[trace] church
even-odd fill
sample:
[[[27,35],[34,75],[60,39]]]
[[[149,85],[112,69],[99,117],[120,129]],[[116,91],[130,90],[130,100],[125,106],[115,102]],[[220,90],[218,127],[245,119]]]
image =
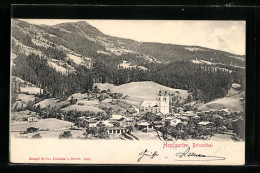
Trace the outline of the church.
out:
[[[141,104],[139,108],[140,110],[140,112],[150,112],[156,114],[156,113],[169,114],[169,99],[170,99],[169,95],[166,90],[162,95],[162,92],[160,91],[158,96],[156,100],[144,100]]]

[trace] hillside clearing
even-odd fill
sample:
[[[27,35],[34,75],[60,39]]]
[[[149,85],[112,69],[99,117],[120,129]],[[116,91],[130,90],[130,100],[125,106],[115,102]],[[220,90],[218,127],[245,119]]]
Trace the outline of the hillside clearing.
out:
[[[34,101],[36,97],[33,95],[22,94],[18,94],[17,100],[18,98],[18,100],[24,102],[22,103],[27,103],[29,101]]]
[[[232,111],[243,111],[243,106],[240,100],[238,99],[240,98],[225,97],[223,98],[217,99],[206,104],[199,108],[200,110],[204,110],[204,111],[212,109],[220,110],[221,109],[227,108],[231,110]]]
[[[100,113],[104,113],[104,112],[103,110],[93,106],[89,106],[83,105],[85,106],[77,105],[71,105],[67,107],[62,109],[62,110],[66,111],[77,110],[75,111],[85,112],[90,111],[88,112]]]
[[[40,102],[34,105],[36,106],[40,105],[41,108],[48,107],[46,106],[50,105],[50,107],[59,107],[59,108],[66,104],[70,103],[66,101],[61,101],[58,99],[52,98],[48,98],[50,99],[45,99]]]
[[[144,81],[142,82],[133,82],[117,86],[111,88],[111,92],[124,93],[122,94],[127,95],[132,97],[141,98],[147,100],[155,100],[157,97],[160,90],[162,91],[166,91],[172,93],[174,93],[179,96],[183,98],[181,99],[186,99],[188,96],[188,92],[185,90],[179,89],[175,89],[164,86],[151,81]]]

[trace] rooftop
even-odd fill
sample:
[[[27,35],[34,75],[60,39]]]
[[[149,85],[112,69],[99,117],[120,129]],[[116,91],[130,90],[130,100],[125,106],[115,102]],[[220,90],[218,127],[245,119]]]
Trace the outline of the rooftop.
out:
[[[207,121],[202,121],[197,124],[201,125],[205,125],[212,124],[211,122]]]
[[[159,102],[155,100],[145,100],[145,102],[144,100],[140,106],[147,107],[154,107],[159,105]]]

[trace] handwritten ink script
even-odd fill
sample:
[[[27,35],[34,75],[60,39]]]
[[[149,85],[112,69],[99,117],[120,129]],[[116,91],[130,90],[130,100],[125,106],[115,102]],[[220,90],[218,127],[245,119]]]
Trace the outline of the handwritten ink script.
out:
[[[140,162],[143,157],[150,157],[150,159],[153,159],[154,157],[160,155],[156,152],[158,151],[151,152],[146,149],[145,150],[145,151],[139,153],[139,155],[140,155],[142,156],[138,158],[137,162]]]
[[[191,151],[190,147],[183,152],[179,152],[174,155],[173,156],[173,160],[176,161],[210,161],[221,160],[225,160],[226,158],[218,156],[209,156]],[[159,157],[159,153],[156,151],[148,151],[146,148],[144,151],[139,153],[139,157],[140,156],[137,161],[138,162],[140,162],[143,158],[148,157],[151,159],[155,158],[155,156]],[[168,156],[165,156],[162,158],[167,159],[172,158]]]
[[[202,154],[196,153],[191,151],[190,147],[188,148],[183,152],[180,152],[175,155],[180,159],[174,159],[177,161],[208,161],[221,160],[225,160],[225,158],[224,157],[214,156],[207,156]]]

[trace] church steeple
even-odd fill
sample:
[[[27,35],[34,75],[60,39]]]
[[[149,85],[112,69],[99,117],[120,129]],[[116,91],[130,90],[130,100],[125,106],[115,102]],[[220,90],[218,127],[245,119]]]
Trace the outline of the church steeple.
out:
[[[160,108],[160,112],[164,114],[168,114],[169,112],[169,95],[167,91],[161,92],[163,91],[159,91],[158,98]]]

